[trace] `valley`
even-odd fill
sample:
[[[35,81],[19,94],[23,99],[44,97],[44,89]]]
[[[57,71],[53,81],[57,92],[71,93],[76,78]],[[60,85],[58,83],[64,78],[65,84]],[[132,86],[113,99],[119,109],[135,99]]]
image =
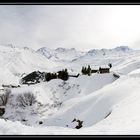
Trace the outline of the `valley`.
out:
[[[87,52],[80,52],[73,48],[69,49],[63,48],[58,48],[53,50],[49,48],[42,48],[35,50],[25,47],[21,48],[10,45],[2,45],[0,52],[0,97],[5,94],[8,99],[5,106],[5,112],[0,118],[0,134],[46,134],[44,135],[61,134],[65,135],[69,134],[73,135],[86,134],[139,134],[139,125],[140,121],[139,116],[140,98],[139,91],[140,89],[139,85],[140,81],[140,51],[131,49],[126,46],[122,46],[112,49],[90,50]],[[49,81],[41,80],[35,84],[29,85],[20,83],[22,78],[35,71],[55,73],[63,69],[67,69],[70,76],[80,74],[76,77],[70,77],[66,80],[56,78]],[[81,73],[82,67],[87,67],[89,64],[92,69],[100,69],[98,68],[107,66],[110,62],[112,65],[110,72],[104,73],[92,73],[89,75],[85,75]],[[13,87],[4,87],[1,85],[13,85]]]

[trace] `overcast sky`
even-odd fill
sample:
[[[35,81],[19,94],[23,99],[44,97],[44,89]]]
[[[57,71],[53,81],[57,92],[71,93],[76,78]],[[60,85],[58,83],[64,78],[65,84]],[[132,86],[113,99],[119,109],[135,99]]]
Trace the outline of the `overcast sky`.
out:
[[[4,5],[0,5],[0,44],[13,44],[19,46],[23,46],[32,47],[33,49],[37,49],[41,47],[45,47],[54,48],[61,47],[70,48],[74,47],[79,50],[87,50],[95,48],[113,48],[117,46],[123,45],[128,46],[135,49],[140,48],[140,5],[93,5]]]

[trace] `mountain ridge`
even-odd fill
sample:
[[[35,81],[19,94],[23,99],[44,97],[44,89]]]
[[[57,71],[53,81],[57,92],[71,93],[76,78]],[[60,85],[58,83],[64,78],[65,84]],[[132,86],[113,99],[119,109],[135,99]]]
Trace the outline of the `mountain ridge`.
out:
[[[127,46],[120,46],[110,49],[104,49],[106,48],[98,49],[90,49],[90,50],[85,52],[81,51],[78,51],[74,48],[63,48],[59,47],[55,49],[51,49],[47,47],[43,47],[37,50],[36,52],[40,54],[45,56],[46,58],[51,59],[57,61],[67,61],[71,62],[75,60],[80,59],[82,57],[84,57],[88,55],[89,56],[100,56],[109,55],[113,53],[116,54],[123,54],[132,52],[135,51]]]

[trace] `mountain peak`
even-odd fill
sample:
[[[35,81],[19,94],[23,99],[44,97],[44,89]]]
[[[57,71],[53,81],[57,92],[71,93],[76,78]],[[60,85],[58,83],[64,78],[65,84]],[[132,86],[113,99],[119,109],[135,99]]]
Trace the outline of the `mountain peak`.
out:
[[[54,50],[58,52],[73,51],[77,51],[76,50],[75,48],[65,48],[59,47]]]
[[[98,55],[102,56],[108,54],[112,54],[112,53],[116,54],[120,53],[124,53],[134,51],[127,46],[118,46],[118,47],[111,49],[104,49],[106,48],[98,49],[93,49],[88,51],[87,54],[93,56]]]
[[[122,51],[129,51],[133,49],[131,49],[127,46],[119,46],[115,48],[115,50]]]

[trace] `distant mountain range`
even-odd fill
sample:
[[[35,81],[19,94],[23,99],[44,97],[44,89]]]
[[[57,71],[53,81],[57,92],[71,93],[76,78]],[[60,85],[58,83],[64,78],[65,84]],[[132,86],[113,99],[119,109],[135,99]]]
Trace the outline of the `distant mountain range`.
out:
[[[115,54],[116,56],[116,54],[121,55],[135,51],[133,50],[127,46],[121,46],[111,49],[92,49],[86,52],[78,51],[74,48],[69,49],[65,48],[49,49],[51,48],[44,47],[37,50],[36,52],[43,55],[49,59],[57,61],[65,61],[63,62],[69,61],[73,61],[78,59],[79,58],[87,56],[100,57],[106,55],[110,55]]]

